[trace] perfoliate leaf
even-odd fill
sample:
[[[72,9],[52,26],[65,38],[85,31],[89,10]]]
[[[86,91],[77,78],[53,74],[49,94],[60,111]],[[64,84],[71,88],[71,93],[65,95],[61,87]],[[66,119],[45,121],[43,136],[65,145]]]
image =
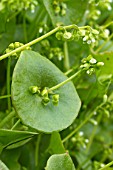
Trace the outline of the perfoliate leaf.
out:
[[[44,105],[43,102],[42,97],[39,93],[32,94],[29,89],[32,86],[38,86],[41,90],[45,87],[51,88],[52,87],[58,84],[67,79],[67,78],[54,64],[44,57],[42,56],[38,53],[31,51],[23,51],[15,67],[13,75],[12,84],[12,99],[14,107],[17,113],[24,124],[33,128],[37,130],[42,131],[48,133],[50,133],[54,131],[59,131],[64,129],[71,125],[72,123],[75,119],[77,115],[81,105],[81,103],[75,88],[72,82],[69,82],[61,87],[52,92],[59,95],[59,101],[57,105],[53,105],[52,101],[52,97],[50,95],[50,101]]]

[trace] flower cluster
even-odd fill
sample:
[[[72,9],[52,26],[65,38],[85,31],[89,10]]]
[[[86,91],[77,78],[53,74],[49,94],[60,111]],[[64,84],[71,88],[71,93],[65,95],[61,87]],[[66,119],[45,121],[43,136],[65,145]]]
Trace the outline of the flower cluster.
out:
[[[76,40],[74,41],[81,39],[82,39],[84,43],[91,44],[92,44],[96,45],[97,43],[97,41],[99,37],[99,31],[90,27],[91,26],[87,26],[85,27],[77,27],[73,30],[71,32],[64,30],[65,31],[60,31],[56,33],[56,38],[59,40],[65,41]]]
[[[31,86],[30,85],[29,90],[32,94],[38,94],[42,99],[42,103],[46,106],[51,100],[53,104],[53,105],[57,106],[59,102],[59,94],[56,94],[52,92],[48,92],[49,88],[45,87],[42,89],[40,87],[36,86]]]
[[[89,55],[87,58],[83,58],[81,62],[82,62],[82,66],[81,64],[80,69],[83,69],[87,71],[85,72],[89,75],[90,75],[95,72],[95,68],[99,68],[105,64],[102,62],[97,62],[97,60],[96,59],[91,56],[93,55]]]
[[[66,15],[66,11],[67,7],[66,3],[58,1],[59,0],[54,0],[53,3],[53,8],[56,15],[61,15],[62,16]]]
[[[17,0],[19,1],[15,0],[17,1],[13,0],[1,0],[0,5],[0,10],[8,9],[12,11],[22,11],[24,9],[25,10],[30,9],[32,13],[35,12],[35,8],[38,4],[37,0]]]
[[[112,10],[112,8],[111,4],[113,1],[113,0],[89,0],[89,9],[87,10],[86,11],[87,18],[94,20],[100,19],[99,18],[101,14],[101,11],[102,9],[107,10]]]
[[[7,48],[5,51],[5,53],[8,53],[16,49],[17,48],[18,48],[24,45],[25,44],[18,42],[14,42],[16,43],[11,43]],[[13,53],[12,56],[16,57],[17,59],[20,54],[20,52],[16,53]],[[27,47],[24,49],[28,50],[31,50],[31,47]]]
[[[85,149],[87,145],[89,142],[89,140],[88,139],[84,137],[84,133],[85,132],[82,131],[78,132],[75,136],[71,138],[71,141],[74,145],[75,143],[77,147],[81,147],[81,146]]]

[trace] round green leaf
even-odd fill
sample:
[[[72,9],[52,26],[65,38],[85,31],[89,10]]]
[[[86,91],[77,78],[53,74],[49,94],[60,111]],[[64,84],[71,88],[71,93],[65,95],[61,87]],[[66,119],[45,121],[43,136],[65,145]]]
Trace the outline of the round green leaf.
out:
[[[19,116],[23,123],[39,131],[44,131],[42,132],[50,133],[54,131],[59,131],[64,129],[71,125],[74,120],[76,117],[80,108],[81,103],[75,88],[72,82],[69,82],[61,87],[55,90],[54,91],[55,94],[59,94],[59,102],[57,106],[53,105],[52,100],[51,98],[50,101],[46,106],[42,103],[42,97],[38,94],[32,94],[29,89],[29,87],[33,86],[37,86],[41,88],[47,87],[50,88],[58,84],[67,79],[67,77],[52,63],[49,60],[42,56],[38,53],[31,51],[27,51],[27,50],[22,52],[20,58],[19,58],[14,70],[12,81],[12,99],[14,107]]]
[[[64,170],[75,170],[75,168],[71,158],[67,153],[63,153],[65,154],[57,154],[53,155],[48,159],[46,168],[44,169],[49,170],[61,170],[59,169]]]

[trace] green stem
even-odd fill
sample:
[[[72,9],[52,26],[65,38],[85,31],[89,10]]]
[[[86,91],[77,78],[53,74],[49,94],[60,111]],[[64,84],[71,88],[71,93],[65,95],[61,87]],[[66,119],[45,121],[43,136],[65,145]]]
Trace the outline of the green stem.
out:
[[[44,39],[53,34],[57,31],[58,31],[60,27],[58,27],[56,28],[42,36],[24,45],[18,48],[17,48],[14,50],[8,53],[1,56],[0,59],[1,60],[2,60],[10,56],[15,53],[19,52],[23,50],[27,47],[31,46],[36,43]]]
[[[16,12],[7,19],[7,23],[8,22],[15,17],[21,12],[19,11]]]
[[[66,41],[64,43],[64,68],[65,66],[66,70],[69,70],[70,66],[69,61],[68,49],[68,45]]]
[[[80,128],[81,130],[81,127],[87,123],[94,114],[95,110],[96,111],[104,105],[106,103],[101,103],[100,105],[96,107],[96,108],[93,112],[92,111],[88,117],[86,117],[86,118],[78,127],[67,136],[62,140],[63,143],[73,136]]]
[[[15,112],[16,111],[13,111],[9,113],[0,123],[0,127],[1,129],[4,125],[5,124],[12,119],[13,116],[14,118]]]
[[[34,44],[35,44],[40,41],[46,38],[51,35],[60,30],[67,29],[71,29],[78,28],[78,26],[74,24],[73,25],[63,26],[59,26],[49,32],[44,35],[43,35],[40,37],[22,46],[18,48],[17,48],[14,50],[8,53],[3,55],[0,57],[0,61],[10,56],[15,53],[19,52],[23,50],[27,47],[32,46]],[[83,29],[86,28],[90,28],[90,26],[84,26],[79,28]]]
[[[90,137],[89,142],[87,146],[87,152],[88,152],[90,148],[94,138],[95,134],[97,130],[98,126],[94,126],[94,128]],[[100,113],[97,119],[98,125],[100,123],[102,116]]]
[[[10,72],[11,62],[11,58],[8,58],[7,69],[7,95],[10,95],[11,94],[10,87]],[[11,110],[11,101],[9,96],[7,100],[8,102],[8,109],[10,113]]]
[[[109,166],[113,165],[113,161],[111,161],[111,162],[107,164],[103,167],[98,170],[106,170],[106,168],[111,167]]]
[[[67,136],[62,140],[63,144],[65,142],[75,134],[83,125],[85,125],[94,114],[94,112],[90,112],[92,113],[87,117],[86,118],[78,127]]]
[[[3,95],[5,96],[0,96],[0,99],[9,98],[12,96],[10,95]]]
[[[48,89],[48,92],[50,92],[59,88],[70,81],[71,80],[80,74],[83,70],[80,70],[73,75],[67,79],[60,83],[52,87],[53,88]]]
[[[72,72],[73,72],[74,69],[69,69],[68,71],[64,73],[66,76]]]
[[[35,152],[35,166],[38,167],[39,157],[39,147],[41,139],[41,134],[39,134],[37,138],[37,140]]]
[[[16,125],[17,127],[20,122],[20,118],[13,126],[11,129],[11,130],[15,129]]]
[[[113,21],[112,21],[107,24],[101,27],[104,29],[113,24]]]

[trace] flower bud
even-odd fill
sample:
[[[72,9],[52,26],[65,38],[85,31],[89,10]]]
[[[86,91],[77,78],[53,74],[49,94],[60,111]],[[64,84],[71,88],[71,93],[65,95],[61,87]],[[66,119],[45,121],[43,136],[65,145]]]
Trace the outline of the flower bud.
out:
[[[56,33],[56,37],[58,40],[62,40],[63,36],[63,33],[60,31]]]
[[[12,43],[7,47],[13,50],[14,48],[14,43]]]
[[[49,97],[48,96],[48,91],[46,86],[41,92],[41,96]]]
[[[104,110],[104,113],[107,118],[111,117],[110,116],[110,114],[108,110]]]
[[[59,99],[59,94],[56,94],[52,96],[52,101],[54,105],[58,105]]]
[[[105,93],[103,97],[103,102],[106,103],[108,98],[108,97]]]
[[[46,106],[50,101],[51,100],[47,97],[45,97],[42,99],[42,103]]]
[[[104,66],[104,62],[99,62],[95,65],[98,67]]]
[[[98,61],[94,58],[90,59],[89,63],[92,64],[98,63],[96,62]]]
[[[34,94],[38,92],[39,90],[40,89],[36,86],[30,86],[29,89],[32,94]]]
[[[68,39],[67,40],[71,39],[72,35],[73,34],[69,32],[65,32],[63,35],[64,39]]]
[[[15,42],[14,45],[15,49],[16,48],[20,47],[20,43],[19,42]]]

